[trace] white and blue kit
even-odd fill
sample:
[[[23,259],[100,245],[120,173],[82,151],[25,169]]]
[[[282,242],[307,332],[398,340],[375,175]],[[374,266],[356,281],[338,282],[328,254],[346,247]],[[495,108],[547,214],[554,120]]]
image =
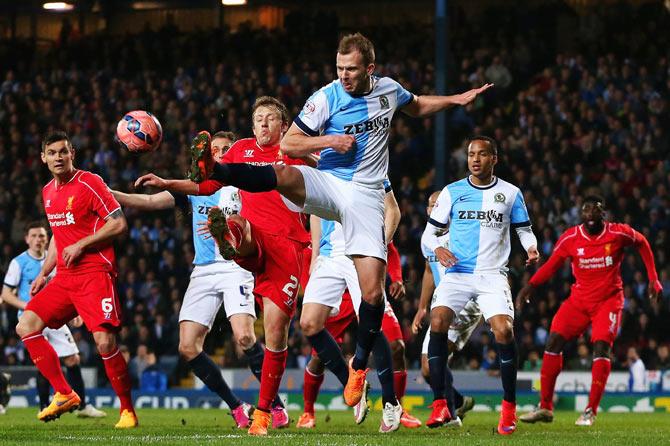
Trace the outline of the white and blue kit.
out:
[[[236,314],[248,314],[256,318],[253,294],[254,280],[253,275],[232,261],[223,259],[213,238],[206,239],[197,233],[200,223],[207,221],[209,209],[215,205],[228,215],[239,213],[241,206],[237,187],[227,186],[208,196],[187,196],[179,194],[173,194],[176,204],[181,208],[192,212],[192,224],[193,240],[195,251],[194,266],[179,315],[179,321],[193,321],[211,329],[219,309],[223,303],[228,318]]]
[[[304,292],[303,304],[314,303],[331,307],[331,315],[338,315],[344,291],[348,289],[351,296],[353,308],[357,315],[361,301],[361,292],[357,273],[352,259],[345,255],[345,246],[342,225],[338,222],[320,219],[321,233],[319,244],[319,254]],[[395,314],[388,300],[384,294],[385,313],[389,316],[396,318]]]
[[[513,318],[514,314],[511,292],[507,278],[507,263],[511,249],[510,228],[515,229],[525,250],[538,244],[532,231],[529,217],[521,191],[515,186],[494,176],[489,186],[476,186],[468,178],[449,184],[441,191],[422,237],[422,244],[433,253],[439,246],[437,232],[449,226],[449,249],[457,259],[457,264],[447,269],[434,294],[431,307],[447,306],[457,314],[471,301],[475,301],[479,306],[486,320],[496,315],[507,315]]]
[[[46,258],[46,254],[41,258],[34,258],[27,249],[23,253],[11,260],[6,274],[4,280],[4,285],[10,288],[16,289],[17,295],[20,300],[26,302],[30,301],[30,288],[32,283],[39,273]],[[42,333],[52,346],[60,359],[80,353],[78,349],[71,333],[67,325],[64,325],[57,329],[45,328]],[[19,310],[19,315],[24,311]]]
[[[301,166],[296,166],[303,173],[306,195],[304,207],[296,209],[295,205],[289,207],[330,220],[338,221],[342,224],[346,255],[370,256],[386,260],[386,244],[384,238],[384,188],[383,183],[387,176],[388,164],[388,139],[392,117],[397,110],[414,100],[414,96],[391,78],[371,76],[371,90],[363,95],[351,95],[345,91],[339,80],[334,81],[317,91],[311,96],[294,122],[306,135],[354,135],[356,144],[351,151],[341,155],[329,147],[321,151],[317,169]]]
[[[453,321],[448,332],[448,340],[453,343],[459,351],[463,348],[482,319],[482,314],[476,301],[471,299],[465,306]],[[443,277],[446,273],[446,268],[441,265],[434,252],[422,243],[421,245],[422,253],[432,272],[434,284],[437,289]],[[422,346],[422,354],[428,354],[428,346],[430,339],[430,328],[426,332]],[[439,246],[449,248],[449,234],[438,236]]]

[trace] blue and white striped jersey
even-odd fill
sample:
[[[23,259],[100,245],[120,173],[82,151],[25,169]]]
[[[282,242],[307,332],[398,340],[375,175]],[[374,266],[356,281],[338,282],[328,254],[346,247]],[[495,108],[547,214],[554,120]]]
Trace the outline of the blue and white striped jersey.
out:
[[[530,226],[529,217],[521,191],[515,186],[494,176],[492,183],[486,186],[476,186],[467,178],[447,185],[441,192],[428,222],[439,228],[449,227],[449,249],[459,261],[454,266],[448,269],[446,273],[506,273],[509,254],[511,250],[510,235],[510,228]]]
[[[198,235],[197,231],[200,227],[198,223],[207,221],[209,209],[215,206],[219,207],[222,211],[228,215],[235,213],[239,213],[241,206],[238,189],[231,186],[227,186],[220,189],[213,194],[208,196],[200,196],[173,194],[177,205],[183,208],[189,207],[192,212],[192,228],[195,253],[193,264],[196,266],[203,266],[217,263],[224,264],[228,264],[237,266],[234,261],[223,259],[219,251],[213,238],[204,239],[204,236]],[[184,200],[185,196],[188,201]]]
[[[319,170],[331,173],[339,178],[371,187],[378,187],[387,176],[388,164],[388,137],[392,118],[396,110],[411,102],[414,96],[395,81],[387,77],[372,76],[372,89],[368,94],[357,96],[351,95],[345,91],[338,79],[317,91],[309,98],[300,114],[294,121],[301,130],[311,136],[336,134],[343,135],[355,135],[356,144],[353,150],[345,154],[340,154],[328,147],[320,152]]]
[[[46,254],[40,259],[33,257],[27,250],[11,260],[6,274],[4,280],[4,285],[17,289],[17,295],[20,300],[26,302],[30,301],[30,288],[32,283],[39,273],[43,265],[46,258]]]

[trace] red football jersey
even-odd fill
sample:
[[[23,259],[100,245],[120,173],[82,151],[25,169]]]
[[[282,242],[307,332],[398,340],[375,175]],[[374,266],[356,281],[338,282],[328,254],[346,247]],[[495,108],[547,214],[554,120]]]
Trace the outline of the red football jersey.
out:
[[[53,233],[53,240],[56,244],[57,252],[57,274],[75,274],[96,271],[116,272],[116,266],[114,250],[111,242],[105,245],[87,249],[77,261],[67,269],[62,257],[62,250],[87,236],[94,234],[97,230],[105,224],[105,218],[121,207],[102,179],[98,175],[82,170],[76,170],[72,178],[66,184],[58,184],[54,178],[43,189],[42,194],[46,215]]]
[[[570,228],[563,233],[557,242],[549,259],[533,276],[529,281],[531,285],[537,286],[547,281],[563,264],[566,257],[571,259],[572,272],[576,280],[572,287],[572,297],[594,301],[604,300],[621,291],[623,287],[620,271],[620,267],[624,256],[624,248],[641,242],[642,236],[629,226],[624,224],[605,222],[603,230],[599,235],[593,236],[589,235],[582,225]]]
[[[276,191],[252,193],[240,190],[240,197],[242,205],[240,215],[265,232],[272,234],[286,237],[300,242],[309,243],[311,238],[305,227],[305,218],[304,214],[291,211],[285,204],[280,194]],[[261,147],[254,138],[245,138],[234,143],[225,155],[222,162],[227,163],[244,163],[256,165],[285,164],[299,165],[305,163],[301,160],[290,158],[280,153],[280,146]]]

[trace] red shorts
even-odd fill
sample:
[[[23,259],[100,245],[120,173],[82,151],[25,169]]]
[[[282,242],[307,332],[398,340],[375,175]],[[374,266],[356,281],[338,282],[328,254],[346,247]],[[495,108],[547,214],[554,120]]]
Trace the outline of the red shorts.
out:
[[[254,294],[262,309],[262,297],[268,298],[290,317],[294,316],[298,295],[299,281],[301,277],[303,262],[302,258],[305,244],[282,236],[270,234],[256,228],[251,223],[251,233],[257,248],[257,256],[239,257],[234,259],[241,267],[255,274]]]
[[[310,268],[312,253],[312,249],[311,245],[306,246],[303,251],[303,256],[302,273],[300,279],[300,284],[303,294],[305,290],[310,276]]]
[[[611,347],[616,337],[620,326],[623,306],[623,292],[608,299],[594,303],[586,302],[574,297],[570,297],[563,302],[553,319],[550,330],[559,334],[567,340],[573,339],[583,334],[591,324],[591,342],[600,341],[607,342]]]
[[[393,310],[391,305],[387,301],[382,321],[382,331],[384,335],[389,343],[396,341],[400,341],[404,340],[400,324]]]
[[[118,330],[121,324],[121,308],[114,285],[114,280],[110,273],[101,271],[72,275],[66,275],[58,274],[39,292],[29,301],[26,309],[35,312],[48,327],[56,329],[62,326],[78,315],[81,316],[87,328],[92,332],[101,331],[108,332]]]

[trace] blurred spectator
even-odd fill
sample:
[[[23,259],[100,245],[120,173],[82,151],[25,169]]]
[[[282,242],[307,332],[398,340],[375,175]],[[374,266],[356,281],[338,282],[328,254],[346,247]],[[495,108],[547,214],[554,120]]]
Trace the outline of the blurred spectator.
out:
[[[628,365],[630,375],[629,382],[629,390],[632,392],[644,392],[648,391],[648,385],[645,365],[639,356],[636,347],[629,347],[627,355]]]

